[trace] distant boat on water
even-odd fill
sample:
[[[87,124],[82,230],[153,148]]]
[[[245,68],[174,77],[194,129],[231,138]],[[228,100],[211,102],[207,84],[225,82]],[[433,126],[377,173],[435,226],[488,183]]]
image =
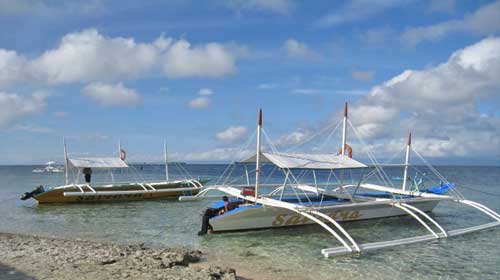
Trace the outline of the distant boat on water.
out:
[[[57,163],[54,161],[51,161],[47,162],[45,167],[43,168],[36,168],[31,171],[34,173],[59,173],[64,172],[64,168],[59,166],[53,166]]]

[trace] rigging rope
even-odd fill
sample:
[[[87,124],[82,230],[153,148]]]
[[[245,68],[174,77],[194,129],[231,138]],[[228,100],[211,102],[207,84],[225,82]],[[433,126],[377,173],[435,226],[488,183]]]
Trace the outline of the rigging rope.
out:
[[[476,189],[468,187],[462,186],[459,187],[462,188],[473,191],[485,194],[494,196],[499,197],[500,197],[500,194],[494,193],[489,192]]]
[[[420,158],[431,171],[432,172],[441,180],[445,183],[449,183],[449,182],[444,176],[439,173],[437,169],[436,169],[427,161],[419,154],[416,150],[412,149],[416,155]],[[455,188],[451,188],[451,191],[455,193],[459,198],[464,199],[464,196]]]
[[[215,183],[216,185],[222,182],[222,185],[225,185],[230,178],[230,177],[236,166],[236,164],[234,161],[233,163],[228,165],[224,171],[218,178]],[[254,131],[245,144],[241,146],[241,148],[236,152],[239,152],[247,150],[253,139],[257,131],[258,130],[254,130]],[[229,171],[228,175],[225,174]]]
[[[269,146],[274,153],[278,153],[277,149],[276,148],[270,140],[270,138],[267,133],[263,128],[262,130],[263,134],[268,143]],[[291,170],[292,169],[287,168],[285,169],[289,171],[289,173],[297,185],[298,187],[299,183],[299,182]],[[292,189],[296,195],[297,198],[300,204],[303,204],[301,199],[300,198],[300,197],[294,187]],[[306,194],[304,190],[302,190],[303,193],[309,202],[310,204],[311,202],[311,201],[307,194]]]
[[[293,146],[285,151],[286,152],[290,152],[295,150],[299,147],[311,141],[318,136],[322,134],[329,129],[335,125],[335,128],[334,128],[332,133],[331,134],[336,131],[340,124],[340,122],[335,123],[332,123],[324,127],[301,142],[297,143]]]
[[[381,167],[381,165],[375,157],[373,153],[369,147],[362,139],[359,132],[358,131],[352,124],[350,120],[346,120],[354,132],[354,134],[361,143],[362,145],[366,147],[366,151],[365,151],[370,160],[374,165],[378,172],[381,180],[387,185],[394,187],[389,177]]]

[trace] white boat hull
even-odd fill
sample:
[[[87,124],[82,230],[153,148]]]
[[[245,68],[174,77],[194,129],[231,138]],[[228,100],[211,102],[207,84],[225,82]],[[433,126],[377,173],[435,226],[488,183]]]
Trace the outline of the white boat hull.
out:
[[[214,232],[234,231],[258,229],[294,226],[310,224],[315,224],[315,222],[297,213],[287,209],[275,207],[268,207],[267,206],[252,206],[234,210],[226,214],[211,218],[209,222]],[[344,205],[340,204],[329,208],[318,209],[317,211],[321,212],[339,222],[353,221],[396,216],[406,215],[407,213],[387,203],[360,203],[356,204]],[[406,200],[405,203],[412,205],[426,212],[432,211],[441,200],[422,200],[418,201]]]

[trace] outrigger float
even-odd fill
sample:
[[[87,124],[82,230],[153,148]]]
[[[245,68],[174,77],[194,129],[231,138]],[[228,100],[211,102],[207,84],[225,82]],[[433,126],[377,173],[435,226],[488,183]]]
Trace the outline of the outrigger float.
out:
[[[346,143],[346,132],[348,124],[358,137],[358,132],[348,119],[347,102],[344,111],[342,134],[342,142],[339,154],[318,154],[278,153],[269,139],[270,152],[261,152],[262,122],[262,112],[260,110],[257,131],[257,151],[254,156],[233,165],[244,164],[247,183],[242,185],[223,183],[207,187],[195,196],[181,196],[179,200],[193,200],[214,197],[210,192],[217,191],[233,198],[231,202],[235,208],[221,214],[216,211],[225,207],[221,202],[216,203],[205,213],[204,221],[208,222],[200,233],[205,233],[207,229],[213,233],[221,232],[247,230],[316,224],[320,226],[335,238],[341,246],[320,250],[325,257],[362,252],[427,241],[436,240],[492,228],[500,225],[500,215],[484,205],[465,199],[456,189],[453,183],[448,182],[439,172],[414,151],[426,164],[428,169],[441,181],[437,185],[426,188],[415,178],[411,179],[409,175],[411,143],[411,133],[409,134],[404,165],[396,165],[404,168],[403,182],[401,188],[395,187],[390,178],[368,149],[367,154],[373,164],[369,166],[351,158],[353,149]],[[356,241],[341,224],[341,222],[390,217],[408,215],[424,227],[429,234],[400,239],[361,244]],[[489,216],[493,222],[455,230],[447,230],[428,214],[442,201],[452,202],[471,207]],[[261,164],[271,164],[283,172],[284,182],[279,184],[260,184]],[[247,164],[255,164],[255,185],[250,184]],[[327,183],[321,183],[317,181],[317,173],[328,172]],[[360,179],[347,181],[346,174],[358,172]],[[304,183],[301,179],[306,178],[307,171],[313,179],[313,183]],[[376,184],[369,180],[374,177],[383,184]],[[265,188],[272,191],[265,193],[260,190]],[[421,176],[428,176],[421,171]],[[223,182],[231,182],[228,178]]]
[[[206,180],[199,180],[192,178],[188,178],[180,180],[169,180],[168,162],[166,144],[164,144],[165,176],[165,181],[151,181],[153,182],[142,181],[119,183],[115,182],[114,170],[122,170],[131,168],[125,161],[126,154],[119,144],[119,157],[68,157],[66,142],[64,140],[64,148],[65,164],[64,168],[65,176],[65,185],[60,186],[45,190],[43,186],[40,186],[31,192],[24,193],[21,197],[22,201],[33,197],[39,203],[70,203],[103,202],[133,201],[140,200],[171,198],[176,198],[182,195],[196,195],[203,187]],[[91,184],[90,181],[92,170],[108,171],[112,181],[111,183]],[[73,183],[70,183],[69,174],[70,171],[76,171]],[[180,164],[178,168],[182,169],[186,177],[190,177],[188,172]],[[87,177],[84,183],[80,183],[82,177]]]

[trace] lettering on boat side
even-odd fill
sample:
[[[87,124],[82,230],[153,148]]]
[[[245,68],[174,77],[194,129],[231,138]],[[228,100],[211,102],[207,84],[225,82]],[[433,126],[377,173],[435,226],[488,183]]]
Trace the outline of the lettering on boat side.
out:
[[[300,225],[305,224],[309,222],[309,219],[300,215],[296,215],[283,214],[276,216],[272,224],[274,226],[279,226]],[[350,211],[339,210],[329,213],[324,213],[333,219],[338,221],[338,220],[342,221],[355,220],[361,218],[362,214],[358,211]]]
[[[88,196],[77,196],[77,201],[93,201],[110,200],[129,199],[134,199],[143,198],[144,194],[115,194],[113,195],[108,195]]]

